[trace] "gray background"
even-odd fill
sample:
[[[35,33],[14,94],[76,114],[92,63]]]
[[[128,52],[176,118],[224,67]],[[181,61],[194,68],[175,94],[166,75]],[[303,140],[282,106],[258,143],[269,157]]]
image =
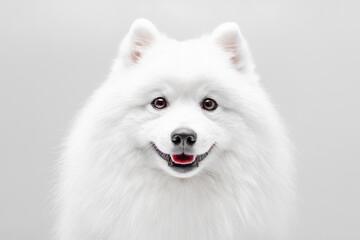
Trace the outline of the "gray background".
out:
[[[59,145],[73,116],[91,93],[105,77],[122,38],[135,18],[147,17],[169,36],[181,39],[200,36],[204,32],[209,32],[221,22],[236,21],[240,26],[252,49],[263,83],[273,97],[288,125],[298,150],[299,174],[298,179],[300,202],[300,223],[294,238],[298,240],[309,239],[360,239],[359,221],[360,213],[358,205],[360,201],[359,185],[360,149],[359,143],[360,103],[359,91],[360,21],[360,2],[323,0],[301,1],[290,0],[186,1],[137,1],[47,0],[7,1],[1,0],[0,5],[0,202],[0,240],[26,239],[49,240],[53,218],[48,216],[48,195],[54,181],[53,167],[59,153]]]

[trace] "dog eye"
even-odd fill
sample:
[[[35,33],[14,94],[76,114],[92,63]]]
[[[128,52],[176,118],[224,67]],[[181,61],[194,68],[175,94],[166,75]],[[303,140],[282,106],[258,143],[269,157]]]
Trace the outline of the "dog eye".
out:
[[[162,109],[166,107],[167,105],[167,104],[166,100],[162,97],[157,97],[159,98],[154,99],[151,104],[152,104],[153,107],[157,109]]]
[[[203,101],[202,106],[203,108],[208,111],[212,111],[216,109],[218,105],[217,104],[215,100],[208,98],[207,98]]]

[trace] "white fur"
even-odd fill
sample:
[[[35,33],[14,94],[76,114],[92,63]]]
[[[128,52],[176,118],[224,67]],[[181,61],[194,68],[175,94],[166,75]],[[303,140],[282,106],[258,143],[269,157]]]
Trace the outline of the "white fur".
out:
[[[151,240],[287,239],[289,216],[293,207],[293,163],[288,139],[281,120],[259,83],[248,46],[235,23],[222,24],[210,35],[197,39],[180,42],[170,39],[159,33],[155,26],[147,20],[140,19],[135,21],[120,47],[120,52],[109,77],[94,94],[77,118],[67,142],[60,169],[61,175],[58,191],[59,195],[59,220],[57,226],[57,239],[62,240],[96,240],[100,239]],[[170,133],[178,127],[189,127],[199,134],[195,147],[196,154],[206,153],[214,142],[216,146],[194,171],[184,174],[171,170],[165,161],[157,155],[150,143],[154,142],[163,152],[171,153]],[[200,107],[203,97],[210,97],[216,100],[219,106],[214,112],[208,112]],[[170,104],[164,110],[155,110],[150,104],[153,99],[164,95]]]

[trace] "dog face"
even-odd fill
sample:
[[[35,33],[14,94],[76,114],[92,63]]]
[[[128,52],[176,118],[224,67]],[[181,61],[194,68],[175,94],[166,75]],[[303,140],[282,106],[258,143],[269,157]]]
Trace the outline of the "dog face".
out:
[[[193,176],[199,173],[204,169],[208,171],[215,171],[219,166],[222,156],[228,152],[235,152],[239,149],[246,151],[248,142],[253,138],[246,123],[246,119],[256,121],[257,113],[261,112],[261,103],[259,106],[259,87],[248,47],[237,26],[231,23],[221,25],[212,32],[211,36],[206,36],[199,39],[180,42],[169,39],[159,33],[153,24],[145,20],[137,20],[133,25],[121,45],[120,56],[113,69],[107,88],[116,89],[112,102],[121,102],[123,132],[129,136],[128,141],[133,143],[133,148],[140,149],[146,160],[146,165],[152,168],[158,168],[175,177],[185,178]],[[251,114],[246,112],[251,108]]]
[[[171,174],[180,177],[186,177],[194,175],[200,170],[211,155],[216,154],[213,150],[226,139],[226,133],[221,121],[221,110],[221,97],[216,94],[216,87],[203,81],[190,80],[189,82],[185,82],[173,76],[169,76],[165,78],[163,76],[158,89],[154,89],[152,97],[147,106],[148,116],[147,120],[141,125],[142,130],[140,135],[148,137],[147,142],[150,142],[153,149],[154,158],[160,160],[156,162],[159,167]]]

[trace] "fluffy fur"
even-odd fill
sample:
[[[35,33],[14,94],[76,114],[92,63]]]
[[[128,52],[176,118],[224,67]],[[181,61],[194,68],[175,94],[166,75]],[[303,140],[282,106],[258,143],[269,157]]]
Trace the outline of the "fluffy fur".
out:
[[[108,78],[95,92],[78,116],[67,140],[60,168],[61,174],[59,188],[59,220],[57,226],[57,239],[62,240],[152,240],[287,239],[289,216],[293,208],[293,163],[288,139],[281,120],[259,82],[248,46],[235,23],[223,23],[210,34],[197,39],[179,42],[160,34],[155,26],[147,20],[140,19],[135,21],[120,47],[119,55]],[[173,171],[154,149],[153,143],[164,153],[172,153],[171,132],[180,127],[192,128],[198,136],[194,149],[194,154],[203,154],[215,145],[206,158],[192,171],[184,173]],[[205,111],[200,104],[207,96],[217,101],[219,107],[213,111]],[[151,103],[156,97],[165,97],[169,105],[163,110],[154,109]]]

